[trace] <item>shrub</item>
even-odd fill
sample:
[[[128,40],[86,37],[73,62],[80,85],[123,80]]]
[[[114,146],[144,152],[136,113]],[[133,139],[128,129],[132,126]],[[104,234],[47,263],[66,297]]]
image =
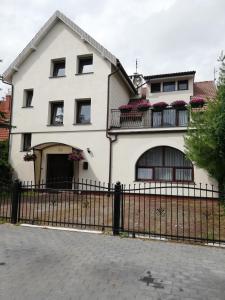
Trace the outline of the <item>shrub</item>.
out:
[[[12,180],[12,169],[9,163],[8,162],[8,142],[6,141],[2,142],[0,142],[0,182],[11,182]]]

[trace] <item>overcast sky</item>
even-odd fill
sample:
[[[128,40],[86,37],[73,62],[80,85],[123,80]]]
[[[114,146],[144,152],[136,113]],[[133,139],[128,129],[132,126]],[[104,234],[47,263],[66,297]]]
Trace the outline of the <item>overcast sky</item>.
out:
[[[120,59],[129,75],[135,71],[135,60],[138,59],[139,65],[138,71],[146,75],[153,74],[175,72],[191,70],[196,70],[196,80],[212,80],[214,67],[217,66],[217,58],[222,50],[225,50],[225,0],[63,0],[0,0],[0,35],[1,39],[0,50],[0,59],[4,59],[0,66],[0,75],[32,38],[40,28],[55,11],[59,10],[65,14],[116,56]]]

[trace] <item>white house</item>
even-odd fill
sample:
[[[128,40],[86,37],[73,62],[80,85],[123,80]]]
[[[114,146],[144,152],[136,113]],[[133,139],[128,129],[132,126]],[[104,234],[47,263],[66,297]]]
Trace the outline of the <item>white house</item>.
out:
[[[81,178],[105,182],[114,182],[119,180],[127,184],[135,182],[153,181],[182,182],[212,182],[206,172],[197,168],[189,161],[184,158],[184,143],[183,138],[187,129],[188,114],[186,109],[177,110],[169,106],[163,110],[155,111],[150,109],[146,111],[138,111],[137,104],[144,102],[153,104],[164,100],[169,105],[175,100],[183,100],[188,103],[192,97],[198,96],[198,92],[195,92],[194,71],[141,77],[137,75],[129,77],[118,59],[90,36],[59,11],[53,15],[3,74],[4,80],[13,85],[12,126],[10,141],[10,161],[17,175],[21,180],[39,182],[58,177],[65,178]],[[132,109],[129,113],[122,112],[117,108],[130,102]],[[36,157],[35,161],[23,161],[27,152],[35,153]],[[215,90],[213,83],[208,81],[208,86],[213,94]],[[74,161],[67,158],[69,154],[74,157],[84,159]],[[141,88],[136,88],[141,82],[145,82]],[[202,97],[210,95],[204,92],[204,88]],[[146,94],[140,95],[140,91]]]

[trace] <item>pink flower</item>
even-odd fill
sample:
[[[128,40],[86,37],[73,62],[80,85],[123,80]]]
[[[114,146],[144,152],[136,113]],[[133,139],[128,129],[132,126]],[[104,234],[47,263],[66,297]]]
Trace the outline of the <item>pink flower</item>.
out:
[[[119,108],[120,110],[124,110],[128,111],[132,110],[133,106],[129,104],[125,105],[121,105]]]
[[[191,107],[201,107],[207,102],[202,98],[194,98],[192,99],[191,99],[190,103]]]
[[[83,160],[84,158],[82,151],[77,150],[73,150],[72,152],[68,154],[68,160],[77,161]]]
[[[158,102],[153,104],[153,108],[158,110],[159,108],[161,110],[167,107],[169,105],[165,102]]]
[[[187,103],[185,101],[181,100],[177,100],[173,102],[172,101],[171,106],[175,108],[178,107],[176,108],[180,107],[183,107],[187,105]]]

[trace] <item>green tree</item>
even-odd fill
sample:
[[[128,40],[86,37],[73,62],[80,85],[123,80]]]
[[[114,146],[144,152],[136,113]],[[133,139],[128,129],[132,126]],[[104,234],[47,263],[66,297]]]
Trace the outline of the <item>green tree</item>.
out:
[[[12,169],[9,163],[8,162],[8,141],[0,141],[0,183],[3,182],[11,182],[12,178]],[[0,129],[3,128],[8,128],[8,124],[5,119],[5,115],[4,112],[0,111]]]
[[[212,177],[217,180],[221,194],[221,197],[224,201],[225,195],[225,55],[222,53],[219,59],[221,65],[220,68],[219,77],[217,87],[217,93],[215,99],[208,99],[207,105],[207,109],[205,110],[195,112],[191,111],[191,120],[185,140],[186,155],[198,166],[207,170]]]
[[[7,141],[4,141],[0,142],[0,182],[11,182],[12,178],[12,169],[9,163],[8,162],[8,143]]]

